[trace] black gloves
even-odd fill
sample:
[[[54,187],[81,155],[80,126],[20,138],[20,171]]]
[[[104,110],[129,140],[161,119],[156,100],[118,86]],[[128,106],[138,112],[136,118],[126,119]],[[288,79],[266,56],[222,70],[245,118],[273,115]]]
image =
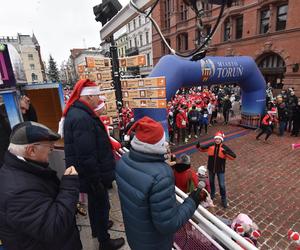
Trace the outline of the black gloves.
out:
[[[193,199],[195,203],[196,207],[198,207],[200,203],[201,199],[200,201],[200,193],[201,189],[199,188],[196,189],[189,194],[189,197]]]
[[[99,179],[99,181],[92,183],[91,183],[90,187],[93,195],[97,196],[98,197],[103,197],[105,194],[105,188],[101,181]]]

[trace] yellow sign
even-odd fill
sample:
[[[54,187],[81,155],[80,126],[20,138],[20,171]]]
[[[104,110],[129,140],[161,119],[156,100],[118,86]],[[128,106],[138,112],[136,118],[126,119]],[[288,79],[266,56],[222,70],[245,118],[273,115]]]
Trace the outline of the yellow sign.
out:
[[[108,70],[106,71],[99,71],[95,73],[96,75],[96,79],[99,81],[107,81],[112,80],[112,71]]]
[[[79,73],[84,73],[85,69],[85,66],[83,65],[79,65],[77,66],[78,72]]]
[[[136,99],[132,100],[124,101],[124,105],[127,106],[127,105],[131,108],[166,108],[166,99]]]
[[[131,79],[127,79],[121,80],[121,83],[122,89],[141,88],[146,87],[166,87],[166,82],[165,77],[153,77],[149,78],[145,78]]]
[[[85,58],[86,62],[86,67],[91,68],[95,68],[96,64],[95,66],[95,58],[93,57],[87,57]]]
[[[122,91],[123,97],[123,99],[142,98],[166,98],[166,92],[165,88],[159,88],[155,89],[140,89],[124,90]]]
[[[145,66],[146,64],[146,56],[144,55],[136,55],[138,56],[134,56],[122,58],[119,59],[119,66],[122,67],[128,67],[141,66]]]
[[[113,81],[101,81],[99,82],[100,88],[101,89],[110,89],[114,87],[113,85]]]
[[[105,91],[101,91],[101,95],[105,96],[107,100],[107,102],[114,101],[115,101],[116,97],[115,96],[115,90],[107,90]]]
[[[113,101],[107,102],[105,103],[106,109],[108,113],[112,112],[116,112],[117,108],[115,100]]]

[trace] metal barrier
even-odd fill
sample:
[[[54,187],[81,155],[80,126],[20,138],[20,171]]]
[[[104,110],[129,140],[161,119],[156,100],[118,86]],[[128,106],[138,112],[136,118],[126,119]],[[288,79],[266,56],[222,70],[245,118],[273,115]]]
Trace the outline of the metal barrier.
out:
[[[241,120],[240,125],[244,127],[251,128],[259,128],[260,126],[261,116],[256,114],[250,114],[242,113],[241,116]]]
[[[218,242],[222,243],[225,247],[231,250],[239,250],[243,249],[250,250],[259,250],[255,246],[250,243],[245,239],[234,231],[215,216],[208,211],[200,205],[195,212],[194,217],[194,221],[198,222],[198,227],[195,227],[195,223],[191,220],[188,222],[192,225],[187,226],[190,227],[194,230],[193,234],[189,233],[185,226],[183,233],[186,235],[186,241],[196,242],[198,245],[192,245],[188,243],[186,242],[183,248],[180,238],[177,234],[183,234],[179,229],[175,237],[175,241],[177,249],[219,249],[224,249]],[[182,203],[187,196],[186,194],[176,187],[176,198],[178,202]],[[208,248],[207,245],[203,248],[199,247],[199,246],[207,244],[207,239],[212,245]],[[206,235],[206,241],[201,242],[201,236],[198,235],[203,235],[202,238]],[[189,244],[189,248],[184,248],[188,245]],[[193,239],[198,236],[197,240]]]

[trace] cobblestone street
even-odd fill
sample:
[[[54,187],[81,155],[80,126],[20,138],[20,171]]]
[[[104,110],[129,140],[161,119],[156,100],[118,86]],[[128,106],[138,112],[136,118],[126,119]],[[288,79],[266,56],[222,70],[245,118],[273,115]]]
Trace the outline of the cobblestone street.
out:
[[[233,219],[237,215],[242,212],[248,214],[258,225],[262,232],[262,236],[259,240],[259,249],[274,249],[278,250],[289,249],[293,249],[297,248],[287,240],[287,232],[290,227],[300,232],[300,170],[300,150],[292,150],[291,144],[300,141],[299,138],[291,137],[287,134],[283,137],[273,134],[265,144],[263,136],[258,142],[255,138],[256,134],[254,130],[248,130],[234,126],[210,128],[209,135],[200,138],[200,141],[206,143],[218,129],[222,129],[227,136],[228,142],[225,138],[225,144],[229,146],[237,155],[236,161],[227,161],[226,172],[226,185],[229,202],[229,208],[223,209],[220,204],[220,197],[217,195],[214,202],[216,207],[209,211],[215,214],[229,219]],[[185,152],[187,147],[187,153],[191,153],[193,167],[196,168],[201,165],[206,165],[207,161],[207,157],[206,153],[202,153],[195,150],[194,145],[188,145],[177,147],[174,152],[181,153]]]

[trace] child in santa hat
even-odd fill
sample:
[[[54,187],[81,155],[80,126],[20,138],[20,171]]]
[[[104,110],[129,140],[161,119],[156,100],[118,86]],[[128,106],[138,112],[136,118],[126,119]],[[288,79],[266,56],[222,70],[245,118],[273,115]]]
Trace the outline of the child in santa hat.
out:
[[[251,243],[256,246],[257,246],[257,241],[260,236],[261,236],[261,231],[259,230],[257,224],[252,221],[248,215],[241,213],[232,221],[231,227],[232,229],[245,238]]]
[[[299,233],[294,231],[291,229],[289,229],[288,232],[288,239],[291,240],[297,244],[297,246],[296,250],[300,250],[300,235]]]

